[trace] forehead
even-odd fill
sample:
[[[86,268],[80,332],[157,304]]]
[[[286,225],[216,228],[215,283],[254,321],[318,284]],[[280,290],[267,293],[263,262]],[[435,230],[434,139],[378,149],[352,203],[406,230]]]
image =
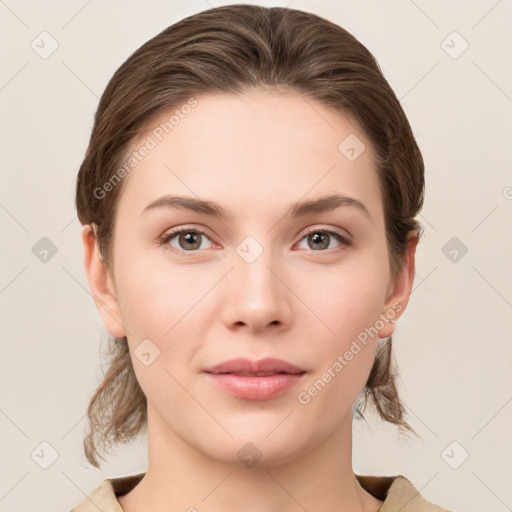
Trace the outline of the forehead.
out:
[[[352,118],[296,93],[283,93],[255,91],[243,95],[213,94],[200,95],[169,110],[153,120],[142,137],[133,143],[130,152],[140,150],[144,144],[148,147],[125,178],[124,188],[119,207],[129,201],[131,212],[141,212],[149,202],[164,194],[178,194],[191,195],[229,205],[232,211],[257,205],[261,208],[288,204],[300,198],[308,198],[338,191],[364,201],[375,219],[382,214],[382,204],[371,144],[366,135]]]

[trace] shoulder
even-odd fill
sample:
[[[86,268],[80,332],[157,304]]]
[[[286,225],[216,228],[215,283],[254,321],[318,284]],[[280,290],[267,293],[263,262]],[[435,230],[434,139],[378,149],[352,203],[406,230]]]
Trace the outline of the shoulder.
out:
[[[402,475],[388,476],[355,475],[361,486],[368,492],[383,502],[378,512],[395,512],[399,510],[403,512],[450,512],[450,511],[426,500],[409,480]],[[117,498],[131,491],[142,479],[145,473],[137,474],[123,477],[107,479],[76,507],[69,512],[124,512]]]
[[[361,486],[368,492],[384,502],[378,512],[394,512],[399,509],[402,512],[451,512],[447,509],[426,500],[409,480],[402,475],[388,476],[380,476],[356,475]]]
[[[117,497],[127,493],[137,485],[146,473],[140,473],[123,477],[106,479],[102,482],[100,486],[96,489],[77,506],[70,510],[70,512],[124,512],[117,498]]]

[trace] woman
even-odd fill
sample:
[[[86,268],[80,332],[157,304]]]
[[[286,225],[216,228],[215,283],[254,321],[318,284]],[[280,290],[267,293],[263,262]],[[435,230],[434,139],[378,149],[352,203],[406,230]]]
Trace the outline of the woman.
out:
[[[102,452],[116,442],[127,442],[147,427],[149,464],[145,473],[107,480],[73,511],[101,510],[134,512],[180,510],[336,511],[445,510],[425,500],[405,477],[355,475],[352,469],[352,419],[371,401],[382,419],[410,431],[395,385],[390,346],[395,322],[405,310],[413,284],[416,247],[422,232],[416,217],[423,204],[424,174],[422,158],[403,110],[369,51],[344,29],[320,17],[293,9],[236,5],[211,9],[179,21],[143,45],[115,72],[100,101],[89,146],[77,180],[76,206],[83,229],[86,274],[100,315],[112,338],[113,361],[88,407],[90,431],[84,442],[87,459],[98,468]]]

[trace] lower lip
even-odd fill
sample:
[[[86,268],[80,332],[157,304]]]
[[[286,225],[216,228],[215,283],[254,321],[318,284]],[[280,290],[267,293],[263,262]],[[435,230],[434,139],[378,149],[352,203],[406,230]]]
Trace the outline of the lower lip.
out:
[[[251,400],[264,400],[273,398],[281,395],[297,384],[304,374],[291,374],[283,373],[266,376],[242,376],[234,374],[216,374],[206,373],[220,388],[236,397]]]

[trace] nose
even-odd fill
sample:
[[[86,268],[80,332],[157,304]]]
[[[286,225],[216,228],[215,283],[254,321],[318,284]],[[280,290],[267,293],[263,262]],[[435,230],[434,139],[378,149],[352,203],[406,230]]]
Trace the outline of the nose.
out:
[[[290,300],[294,296],[287,286],[285,273],[279,265],[264,251],[255,261],[249,262],[235,254],[233,269],[225,276],[224,297],[224,304],[222,310],[223,320],[228,327],[240,329],[244,327],[251,332],[260,332],[269,328],[274,332],[290,328],[292,316]]]

